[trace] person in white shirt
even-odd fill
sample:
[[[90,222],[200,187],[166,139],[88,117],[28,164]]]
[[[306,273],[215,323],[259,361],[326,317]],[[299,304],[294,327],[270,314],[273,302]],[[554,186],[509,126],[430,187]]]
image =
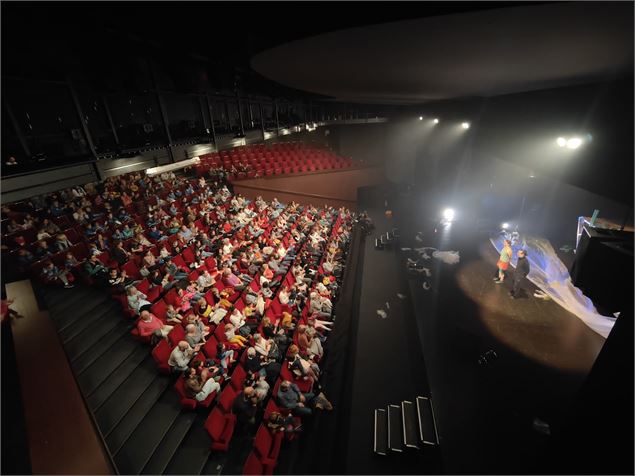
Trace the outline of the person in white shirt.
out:
[[[199,277],[197,281],[199,286],[202,290],[206,291],[210,288],[215,284],[215,280],[214,279],[211,275],[208,270],[205,270]]]
[[[223,244],[222,251],[223,255],[230,255],[233,251],[233,246],[230,241],[228,237],[223,240]]]
[[[290,294],[287,286],[285,284],[282,289],[280,291],[278,295],[278,298],[281,304],[286,305],[290,304],[289,303],[289,296]]]

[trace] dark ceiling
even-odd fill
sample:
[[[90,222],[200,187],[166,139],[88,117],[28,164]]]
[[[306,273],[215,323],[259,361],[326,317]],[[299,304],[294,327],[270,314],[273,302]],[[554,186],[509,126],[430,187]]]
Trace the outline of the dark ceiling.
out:
[[[414,104],[447,99],[498,95],[613,79],[618,76],[633,74],[633,2],[569,2],[535,5],[519,2],[511,7],[427,17],[337,31],[284,44],[256,55],[252,61],[252,67],[261,74],[284,85],[328,96],[340,101],[367,103]]]
[[[251,69],[250,62],[254,55],[285,43],[337,30],[394,21],[485,10],[513,6],[515,2],[335,2],[326,3],[304,2],[22,2],[2,2],[2,59],[3,75],[56,79],[62,79],[71,74],[87,76],[107,90],[109,78],[121,71],[138,76],[143,74],[134,63],[139,57],[150,58],[178,72],[182,77],[177,83],[177,89],[194,89],[207,87],[199,81],[201,75],[209,79],[209,86],[218,89],[246,88],[257,89],[269,95],[307,94],[266,79]]]

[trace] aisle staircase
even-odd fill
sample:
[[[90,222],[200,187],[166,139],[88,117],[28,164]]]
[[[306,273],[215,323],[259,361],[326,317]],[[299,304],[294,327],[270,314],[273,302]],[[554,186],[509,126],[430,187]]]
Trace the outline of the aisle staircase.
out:
[[[374,452],[379,455],[387,456],[393,453],[401,453],[410,449],[419,450],[425,445],[438,445],[439,441],[432,402],[430,398],[422,396],[417,396],[414,402],[407,400],[402,401],[400,405],[390,404],[385,408],[375,409],[374,414]]]
[[[40,288],[39,292],[53,320],[79,386],[92,413],[119,473],[124,474],[219,474],[225,465],[227,455],[210,451],[211,440],[204,427],[206,415],[182,410],[170,376],[160,374],[147,346],[141,343],[130,334],[134,322],[123,319],[120,305],[101,290],[78,285],[73,291],[57,288]]]

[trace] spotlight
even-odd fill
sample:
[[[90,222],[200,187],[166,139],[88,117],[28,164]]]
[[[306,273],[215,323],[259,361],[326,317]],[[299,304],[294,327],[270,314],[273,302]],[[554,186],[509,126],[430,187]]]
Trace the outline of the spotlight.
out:
[[[581,139],[577,137],[573,137],[575,138],[570,138],[566,143],[567,148],[571,149],[575,149],[579,148],[582,143]]]
[[[557,141],[558,146],[563,147],[565,147],[567,143],[567,140],[563,137],[558,137]]]
[[[448,222],[452,222],[454,220],[455,216],[455,212],[453,209],[449,208],[448,208],[443,211],[443,217],[444,221]]]
[[[463,122],[461,125],[462,128],[466,130],[470,128],[470,123],[468,122]]]
[[[509,224],[505,222],[501,224],[501,228],[504,230],[507,230],[509,228]]]
[[[419,116],[419,120],[422,121],[423,120],[423,116]]]
[[[436,117],[433,121],[434,124],[438,124],[439,123],[439,119],[437,118]]]

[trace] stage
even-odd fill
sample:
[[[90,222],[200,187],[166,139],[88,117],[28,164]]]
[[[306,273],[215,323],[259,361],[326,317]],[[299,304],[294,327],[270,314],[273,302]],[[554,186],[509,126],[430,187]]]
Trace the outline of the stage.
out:
[[[498,254],[489,241],[491,230],[482,230],[456,222],[444,231],[422,213],[418,201],[403,192],[367,188],[360,191],[359,210],[367,209],[377,228],[365,243],[361,290],[359,330],[356,341],[347,471],[357,473],[403,473],[543,473],[556,472],[551,443],[605,341],[579,319],[552,301],[539,300],[533,297],[534,286],[527,282],[522,298],[514,300],[508,296],[511,280],[497,286],[492,279]],[[426,452],[384,457],[372,455],[372,409],[418,394],[430,395],[433,400],[440,441],[440,453]],[[400,249],[423,246],[460,251],[460,262],[454,266],[430,259],[431,278],[408,275],[405,261],[413,255]],[[397,226],[402,239],[393,249],[374,250],[374,238]],[[538,421],[547,422],[552,437],[534,428]],[[480,365],[479,358],[491,349],[497,356]],[[382,320],[375,312],[382,306],[389,316]],[[386,202],[393,211],[393,219],[385,218]],[[423,232],[423,242],[413,239],[418,232]],[[407,300],[399,300],[397,292],[407,295]],[[425,280],[430,286],[429,291],[422,288]]]

